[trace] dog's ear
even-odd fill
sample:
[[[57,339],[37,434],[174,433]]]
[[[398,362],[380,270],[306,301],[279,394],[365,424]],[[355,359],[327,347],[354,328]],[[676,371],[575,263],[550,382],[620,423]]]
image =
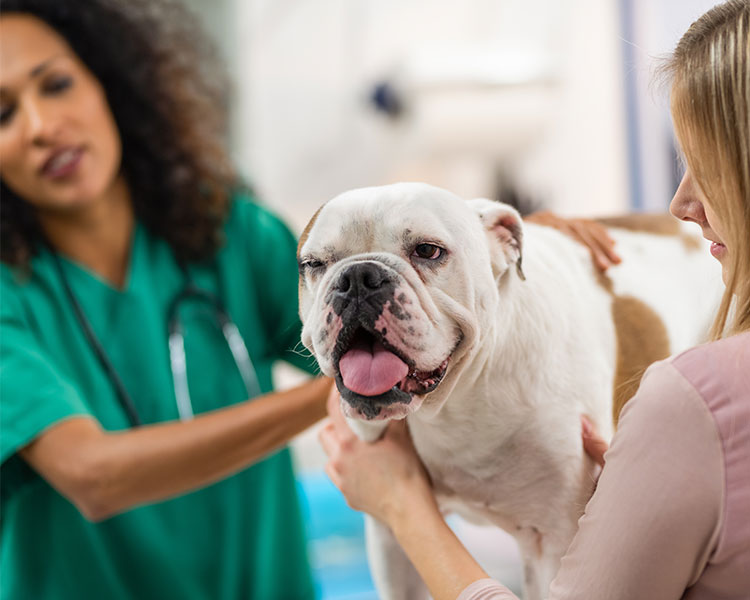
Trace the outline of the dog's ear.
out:
[[[519,212],[509,205],[486,199],[475,199],[469,201],[469,205],[477,212],[488,236],[492,253],[493,270],[497,278],[506,270],[508,265],[515,264],[519,279],[526,280],[522,268],[522,252],[523,230],[522,220]],[[504,260],[498,261],[498,246]]]

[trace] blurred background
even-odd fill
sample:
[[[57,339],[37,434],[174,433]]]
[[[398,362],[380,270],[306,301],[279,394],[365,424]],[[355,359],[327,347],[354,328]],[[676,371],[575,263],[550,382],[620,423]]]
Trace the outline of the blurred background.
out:
[[[693,20],[716,2],[705,0],[184,0],[197,14],[221,51],[234,84],[231,142],[236,164],[262,199],[299,233],[320,204],[346,189],[410,180],[426,181],[468,197],[480,196],[518,201],[526,208],[548,208],[567,215],[598,215],[638,211],[665,211],[680,177],[668,111],[667,90],[655,80],[654,70]],[[322,599],[357,600],[376,598],[365,562],[361,516],[350,510],[322,472],[323,457],[311,430],[293,444],[310,532],[310,549]],[[488,570],[518,591],[521,570],[512,540],[500,532],[452,520],[453,527]],[[298,375],[280,368],[277,375],[283,386],[293,383]]]

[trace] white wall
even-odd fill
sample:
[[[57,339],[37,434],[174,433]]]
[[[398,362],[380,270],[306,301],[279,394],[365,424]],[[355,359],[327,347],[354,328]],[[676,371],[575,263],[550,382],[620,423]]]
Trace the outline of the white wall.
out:
[[[263,197],[299,230],[319,204],[345,189],[406,179],[425,180],[468,196],[495,194],[497,172],[501,172],[561,212],[617,212],[626,209],[628,194],[616,0],[607,0],[415,0],[317,0],[310,2],[267,0],[229,0],[236,41],[234,71],[238,91],[236,145],[239,166],[251,177]],[[411,107],[403,119],[392,121],[371,109],[367,97],[374,83],[384,78],[399,82]]]
[[[631,108],[631,143],[635,146],[630,165],[631,180],[635,180],[631,190],[634,207],[645,211],[656,211],[665,210],[675,190],[681,174],[675,156],[673,134],[668,105],[668,88],[658,82],[655,71],[673,49],[681,36],[695,19],[718,2],[714,0],[628,0],[625,4],[630,5],[632,20],[630,24],[627,41],[629,52],[625,75],[633,85],[635,100]]]
[[[407,179],[428,181],[467,196],[495,194],[498,175],[519,186],[524,193],[565,214],[601,214],[630,210],[664,210],[678,178],[665,90],[652,85],[654,65],[670,50],[693,19],[713,5],[714,0],[340,0],[184,0],[202,17],[210,34],[219,42],[234,81],[233,146],[238,167],[256,186],[264,199],[299,231],[319,203],[348,188]],[[384,78],[398,83],[409,102],[407,116],[395,122],[374,111],[367,98],[374,84]]]

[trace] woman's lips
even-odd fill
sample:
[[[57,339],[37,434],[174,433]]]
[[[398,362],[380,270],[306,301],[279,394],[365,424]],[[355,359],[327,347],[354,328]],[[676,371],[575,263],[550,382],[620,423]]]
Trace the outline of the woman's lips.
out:
[[[79,147],[77,148],[67,148],[54,152],[52,156],[43,164],[41,171],[42,176],[51,179],[58,179],[67,177],[73,174],[76,170],[80,162],[83,155],[83,149]]]
[[[716,242],[712,242],[710,248],[710,252],[715,258],[720,259],[725,255],[726,251],[726,246],[720,243]]]

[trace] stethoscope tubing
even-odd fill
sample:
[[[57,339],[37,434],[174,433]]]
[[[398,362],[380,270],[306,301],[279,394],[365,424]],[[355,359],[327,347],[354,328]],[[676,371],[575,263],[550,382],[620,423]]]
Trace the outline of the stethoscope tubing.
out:
[[[142,423],[132,400],[116,370],[112,364],[98,339],[94,333],[90,323],[86,317],[69,283],[58,255],[55,251],[51,251],[57,271],[67,297],[72,307],[78,322],[91,348],[99,361],[106,376],[114,387],[117,398],[127,417],[132,427],[139,427]]]
[[[213,307],[216,321],[229,348],[244,384],[248,399],[261,392],[256,372],[245,343],[236,325],[230,318],[221,301],[214,295],[195,286],[192,281],[186,267],[181,265],[186,281],[183,288],[170,303],[168,310],[168,345],[177,409],[180,420],[185,421],[195,418],[189,392],[183,327],[179,317],[179,306],[185,299],[197,299],[210,303]],[[50,249],[57,272],[68,300],[87,341],[115,390],[116,396],[132,427],[143,425],[134,404],[123,382],[104,350],[71,287],[57,252]]]
[[[180,419],[184,421],[192,419],[194,415],[190,399],[187,375],[187,363],[185,350],[183,328],[180,321],[178,308],[183,301],[194,298],[208,302],[213,305],[216,319],[243,381],[248,397],[260,392],[260,387],[254,367],[245,343],[237,327],[218,298],[212,294],[195,286],[185,271],[188,280],[184,288],[173,300],[168,311],[168,324],[170,363],[173,377],[176,401]]]

